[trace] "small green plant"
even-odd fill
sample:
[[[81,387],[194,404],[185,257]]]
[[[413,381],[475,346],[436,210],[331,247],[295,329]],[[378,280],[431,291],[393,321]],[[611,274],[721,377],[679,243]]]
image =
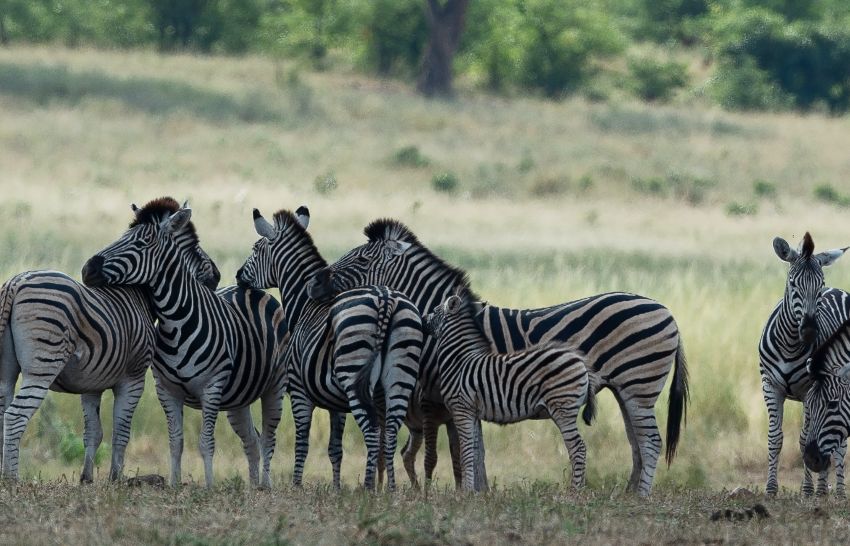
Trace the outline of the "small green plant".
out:
[[[628,61],[629,70],[633,81],[632,86],[634,93],[643,100],[665,102],[671,99],[676,90],[685,87],[688,83],[687,67],[684,63],[659,61],[652,58],[633,58]]]
[[[434,175],[431,182],[434,190],[443,193],[452,193],[456,192],[459,186],[459,179],[454,173],[447,171]]]
[[[525,149],[523,153],[522,157],[517,166],[517,171],[520,173],[527,173],[533,169],[535,165],[535,162],[529,150]]]
[[[726,213],[730,216],[751,216],[756,214],[758,210],[757,204],[753,203],[748,203],[730,202],[726,207]]]
[[[338,182],[333,172],[329,172],[325,174],[317,176],[314,182],[314,187],[317,192],[323,195],[327,195],[338,189]]]
[[[391,158],[391,162],[398,166],[417,168],[421,168],[430,165],[431,161],[421,153],[418,147],[414,145],[405,146],[395,151]]]
[[[815,187],[814,191],[814,195],[817,200],[827,203],[833,204],[844,207],[850,206],[850,195],[842,194],[830,184],[826,183]]]
[[[753,190],[756,197],[774,199],[777,195],[777,189],[774,183],[762,179],[758,179],[753,182]]]
[[[579,189],[583,192],[588,192],[592,190],[595,184],[593,177],[589,174],[585,174],[579,179],[578,183]]]
[[[549,197],[564,194],[569,188],[569,179],[562,176],[543,176],[536,179],[532,184],[529,190],[531,194],[536,197]]]

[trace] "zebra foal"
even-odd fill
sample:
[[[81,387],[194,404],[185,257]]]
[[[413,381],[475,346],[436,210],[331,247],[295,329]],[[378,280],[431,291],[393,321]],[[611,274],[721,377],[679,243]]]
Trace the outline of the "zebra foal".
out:
[[[589,425],[594,413],[595,380],[587,368],[584,355],[574,349],[561,345],[541,346],[506,355],[494,352],[476,320],[476,309],[467,291],[462,290],[463,295],[452,295],[425,318],[426,323],[437,339],[437,351],[440,391],[443,402],[452,415],[459,436],[463,489],[474,491],[475,424],[479,419],[506,425],[528,419],[551,418],[559,428],[571,460],[573,488],[583,487],[585,479],[586,448],[577,428],[577,419],[581,406],[585,404],[584,420]]]
[[[842,290],[825,286],[823,268],[831,265],[843,255],[846,249],[836,249],[814,254],[815,245],[811,236],[807,231],[796,251],[782,238],[776,237],[772,244],[776,255],[789,266],[784,293],[767,320],[759,342],[759,366],[763,395],[768,413],[768,476],[765,493],[772,495],[777,493],[779,456],[783,442],[782,426],[785,400],[803,401],[811,385],[811,378],[805,365],[814,348],[830,337],[850,316],[850,294]],[[844,496],[844,458],[846,451],[846,441],[833,454],[836,472],[836,494]],[[801,490],[806,496],[813,493],[813,485],[809,466],[805,466]],[[826,494],[828,472],[826,468],[819,474],[817,494]],[[800,436],[800,445],[803,450],[808,426],[805,417]]]
[[[80,394],[85,424],[83,437],[85,452],[80,482],[93,481],[94,458],[103,436],[100,413],[101,394],[109,388],[114,392],[112,450],[109,478],[114,481],[121,478],[133,414],[143,391],[146,371],[150,365],[154,349],[154,318],[149,307],[145,290],[138,287],[88,288],[61,272],[43,270],[26,272],[13,276],[0,289],[0,428],[3,432],[2,473],[5,478],[17,479],[20,441],[29,421],[40,406],[49,390],[66,393]],[[195,278],[213,291],[221,276],[214,263],[185,230],[174,234],[178,246]],[[19,376],[23,377],[19,392],[15,396],[14,389]],[[139,209],[133,204],[132,209],[137,217]]]
[[[351,412],[363,433],[368,453],[364,484],[367,489],[373,488],[379,454],[380,434],[379,418],[384,424],[384,457],[386,461],[389,489],[395,489],[393,460],[396,448],[398,429],[407,411],[409,400],[418,376],[422,339],[421,315],[413,304],[401,295],[384,287],[371,286],[350,290],[320,303],[308,298],[313,273],[327,266],[306,230],[309,223],[309,211],[303,206],[294,214],[286,210],[275,213],[272,226],[255,208],[254,227],[261,237],[236,276],[240,284],[258,288],[279,288],[291,334],[283,354],[287,389],[290,396],[296,428],[295,461],[293,483],[300,486],[309,446],[309,436],[314,408],[320,407],[331,411],[331,431],[328,452],[333,469],[333,485],[340,487],[341,444],[346,412]]]
[[[285,323],[279,304],[269,294],[240,287],[228,287],[213,293],[201,286],[192,276],[178,250],[175,234],[187,229],[197,243],[197,235],[190,221],[191,209],[179,206],[172,200],[156,200],[142,208],[136,220],[124,234],[89,260],[83,270],[84,282],[91,287],[141,285],[150,292],[150,304],[158,321],[153,366],[158,396],[168,422],[172,485],[180,484],[183,443],[183,406],[187,405],[202,411],[202,426],[199,445],[204,464],[206,486],[213,484],[214,427],[219,411],[227,411],[228,421],[242,441],[248,463],[250,483],[270,487],[270,464],[275,448],[277,426],[281,417],[284,375],[276,357],[278,341],[283,339]],[[254,427],[249,405],[259,399],[262,403],[263,425],[262,437]],[[261,475],[259,467],[261,451],[263,467]]]

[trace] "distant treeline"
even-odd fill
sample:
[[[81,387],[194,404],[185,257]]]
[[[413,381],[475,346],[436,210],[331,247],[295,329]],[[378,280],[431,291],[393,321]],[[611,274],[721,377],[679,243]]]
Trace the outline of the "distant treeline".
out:
[[[155,47],[161,50],[232,54],[252,52],[303,59],[320,70],[343,58],[364,72],[414,81],[424,94],[451,94],[453,78],[459,76],[472,85],[500,93],[532,92],[556,98],[579,92],[594,100],[604,100],[614,93],[629,93],[648,101],[667,101],[681,90],[705,94],[729,109],[777,110],[784,109],[818,110],[841,114],[850,108],[850,3],[846,0],[0,0],[0,43],[48,42],[103,47]],[[695,83],[687,61],[701,57],[711,76]]]

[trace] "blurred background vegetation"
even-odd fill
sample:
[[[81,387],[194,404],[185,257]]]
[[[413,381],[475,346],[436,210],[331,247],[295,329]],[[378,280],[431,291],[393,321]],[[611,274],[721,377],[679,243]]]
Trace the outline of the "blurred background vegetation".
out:
[[[666,102],[678,95],[704,96],[728,109],[845,112],[850,105],[850,4],[842,0],[92,0],[0,0],[0,43],[58,43],[69,47],[154,48],[164,52],[186,51],[233,55],[248,53],[299,59],[315,71],[341,67],[372,75],[416,82],[420,93],[450,95],[456,86],[507,95],[532,93],[556,99],[576,93],[600,102],[626,94],[645,101]]]

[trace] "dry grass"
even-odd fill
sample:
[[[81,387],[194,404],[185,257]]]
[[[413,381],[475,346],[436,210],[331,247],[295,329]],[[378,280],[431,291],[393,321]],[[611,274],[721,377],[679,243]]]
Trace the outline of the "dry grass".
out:
[[[27,268],[53,268],[76,273],[86,258],[119,235],[129,219],[128,205],[166,193],[191,200],[202,241],[221,267],[227,283],[255,241],[249,211],[256,205],[266,212],[307,203],[313,213],[312,233],[329,260],[362,241],[361,227],[378,216],[400,217],[440,254],[469,271],[477,291],[492,302],[508,306],[542,306],[609,290],[628,290],[656,298],[670,307],[683,332],[690,363],[693,397],[680,455],[671,469],[659,469],[660,495],[649,505],[618,498],[608,503],[606,492],[624,486],[632,462],[614,399],[603,393],[599,420],[588,430],[590,491],[573,502],[544,487],[547,504],[535,507],[546,530],[529,541],[585,540],[590,532],[601,542],[629,531],[631,513],[646,523],[646,538],[684,539],[691,524],[704,539],[757,540],[762,532],[788,542],[775,523],[734,526],[707,524],[704,512],[718,497],[670,489],[762,485],[766,463],[766,418],[757,369],[756,344],[764,321],[783,290],[784,268],[772,253],[770,241],[778,233],[794,241],[810,229],[820,249],[847,245],[846,210],[812,200],[812,188],[825,181],[840,186],[850,164],[845,151],[850,133],[846,120],[816,116],[728,114],[694,102],[665,108],[630,104],[590,104],[578,99],[559,103],[465,95],[447,103],[422,100],[403,85],[339,73],[296,73],[290,64],[257,58],[239,59],[3,47],[0,58],[0,273],[4,278]],[[175,527],[159,526],[157,518],[196,517],[164,508],[188,495],[207,500],[192,528],[215,542],[206,526],[227,524],[217,510],[229,511],[244,541],[269,540],[277,521],[251,512],[254,503],[274,502],[288,523],[310,514],[309,499],[333,508],[353,498],[312,492],[238,493],[250,500],[232,506],[214,502],[231,485],[212,495],[191,489],[151,495],[145,522],[126,526],[124,538],[112,532],[125,521],[121,506],[141,493],[84,488],[80,501],[96,503],[100,490],[118,512],[107,536],[127,541],[146,528],[152,541],[180,542]],[[490,474],[518,504],[530,502],[529,482],[563,483],[566,453],[551,422],[485,428]],[[51,395],[52,405],[39,411],[24,440],[22,471],[28,477],[75,479],[79,461],[59,458],[57,420],[81,432],[81,413],[75,397]],[[450,538],[477,531],[473,542],[513,540],[500,534],[512,520],[493,507],[490,520],[459,523],[500,502],[498,495],[456,502],[451,494],[432,505],[401,497],[367,501],[430,514],[437,533],[445,504],[452,507]],[[138,410],[127,462],[130,471],[167,473],[164,417],[150,388]],[[217,478],[222,481],[246,474],[237,439],[222,418],[218,426]],[[799,479],[799,405],[788,405],[782,484],[795,489]],[[329,482],[326,417],[318,412],[307,478],[322,484]],[[363,448],[359,433],[350,422],[345,439],[344,481],[351,487],[362,474]],[[287,412],[274,465],[279,484],[289,481],[294,432]],[[201,476],[200,460],[194,448],[199,416],[190,410],[187,420],[186,475]],[[355,510],[347,510],[331,535],[376,542],[385,539],[358,530]],[[802,536],[816,525],[804,518],[807,508],[789,497],[778,504],[779,513],[797,514],[790,524]],[[458,175],[461,187],[455,196],[433,192],[431,175],[449,169]],[[428,165],[402,168],[391,160],[399,148],[416,146]],[[51,488],[72,496],[76,488],[24,487],[36,506],[48,506]],[[826,275],[831,285],[850,287],[850,264],[839,263]],[[759,204],[756,215],[730,218],[725,207],[730,201]],[[756,200],[751,183],[758,178],[776,184],[777,198]],[[340,187],[329,193],[318,192],[313,180],[332,172]],[[637,180],[659,180],[659,193],[641,191]],[[45,541],[65,523],[59,520],[38,530]],[[626,519],[609,521],[595,515],[597,505]],[[563,523],[575,507],[574,536]],[[448,466],[441,464],[438,483],[449,483]],[[833,518],[819,528],[818,534],[839,526]],[[58,512],[70,518],[77,499]],[[694,180],[708,181],[695,199]],[[667,403],[661,401],[658,414],[663,426]],[[379,526],[396,518],[391,510]]]

